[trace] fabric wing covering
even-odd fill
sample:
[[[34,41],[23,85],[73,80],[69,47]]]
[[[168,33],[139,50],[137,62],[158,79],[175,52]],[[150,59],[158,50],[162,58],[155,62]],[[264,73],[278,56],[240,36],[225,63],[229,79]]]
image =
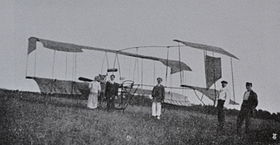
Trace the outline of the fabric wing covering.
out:
[[[201,50],[213,52],[223,54],[233,58],[238,59],[236,56],[223,49],[219,47],[213,46],[202,44],[189,42],[185,41],[177,40],[176,39],[173,41],[178,42],[190,47],[199,49]]]
[[[212,57],[207,55],[206,54],[205,61],[205,66],[206,82],[206,88],[210,88],[214,83],[222,77],[221,59],[221,58]]]
[[[51,79],[45,78],[33,77],[29,77],[29,79],[31,79],[35,80],[39,87],[41,93],[52,94],[71,94],[78,95],[87,94],[89,93],[88,84],[89,83],[78,82],[62,80]]]
[[[179,106],[191,106],[191,102],[189,100],[187,96],[181,95],[181,94],[169,91],[167,91],[166,90],[165,95],[164,103],[171,104]],[[133,88],[131,92],[135,92],[136,93],[133,95],[138,95],[148,97],[150,97],[152,93],[152,90],[146,89],[137,88]]]
[[[171,68],[171,72],[172,74],[180,71],[191,71],[191,69],[188,65],[183,62],[174,60],[169,60],[155,57],[142,55],[115,50],[109,49],[99,48],[95,47],[91,47],[79,45],[68,43],[54,41],[50,40],[42,39],[34,37],[30,37],[29,39],[28,50],[28,54],[32,53],[35,49],[36,51],[36,42],[41,42],[45,48],[46,48],[58,51],[71,52],[75,52],[75,53],[79,52],[83,52],[84,48],[86,50],[90,50],[108,52],[122,55],[134,57],[151,60],[156,61],[158,61]]]
[[[38,85],[41,93],[50,94],[58,94],[75,95],[79,95],[88,96],[89,92],[89,90],[88,83],[62,80],[50,79],[46,78],[32,77],[26,77],[29,79],[33,79]],[[186,96],[177,93],[169,92],[165,92],[165,98],[164,102],[170,104],[172,104],[182,106],[190,106],[191,104],[189,100],[188,100]],[[134,95],[137,95],[150,96],[152,91],[147,89],[133,88],[131,92],[136,94]]]
[[[240,104],[236,102],[233,100],[231,98],[229,104],[234,105],[238,105]]]
[[[214,101],[217,96],[218,96],[218,91],[214,89],[209,89],[200,87],[185,85],[180,85],[183,87],[189,88],[195,90],[196,90],[208,97],[210,99]],[[216,97],[215,96],[216,94]]]
[[[165,65],[171,68],[171,74],[178,73],[176,72],[181,72],[182,70],[186,70],[191,71],[191,68],[184,63],[181,63],[178,61],[164,59],[160,59],[160,63],[161,62]],[[182,69],[183,68],[185,69]]]
[[[186,85],[180,85],[183,87],[189,88],[195,90],[196,90],[203,94],[213,101],[215,101],[215,100],[218,96],[219,93],[218,90],[214,89],[211,89],[199,87]],[[231,99],[230,98],[230,102],[229,103],[233,105],[238,105],[238,103]]]

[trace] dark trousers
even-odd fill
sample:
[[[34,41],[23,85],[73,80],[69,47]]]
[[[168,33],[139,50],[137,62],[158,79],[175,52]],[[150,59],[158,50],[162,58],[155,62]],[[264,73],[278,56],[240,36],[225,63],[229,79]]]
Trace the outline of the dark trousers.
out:
[[[115,97],[113,96],[109,96],[111,97],[107,97],[107,110],[110,110],[115,108],[115,103],[114,105]]]
[[[237,133],[240,134],[240,132],[242,125],[245,119],[245,133],[248,133],[250,124],[251,111],[253,111],[247,106],[242,104],[241,109],[237,118]]]
[[[224,104],[226,102],[223,100],[218,100],[217,108],[218,112],[218,130],[223,130],[223,128],[225,120]]]

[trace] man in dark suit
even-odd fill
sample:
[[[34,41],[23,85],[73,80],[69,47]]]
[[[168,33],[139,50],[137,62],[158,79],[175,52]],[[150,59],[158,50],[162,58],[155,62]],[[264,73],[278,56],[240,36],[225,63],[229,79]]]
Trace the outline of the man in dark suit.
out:
[[[246,89],[247,89],[243,96],[243,102],[241,106],[241,109],[237,118],[237,133],[240,134],[240,130],[244,120],[245,120],[245,133],[248,133],[250,124],[250,117],[252,116],[253,112],[257,106],[258,104],[258,99],[257,95],[252,89],[252,83],[248,82],[246,82]]]
[[[115,108],[114,102],[115,100],[115,98],[118,94],[118,90],[119,86],[118,83],[117,83],[114,81],[115,77],[116,76],[112,74],[110,77],[110,80],[106,82],[105,94],[107,102],[107,111],[108,111]]]
[[[165,91],[164,86],[160,83],[162,82],[162,78],[158,77],[160,78],[157,78],[158,85],[157,83],[157,85],[153,87],[152,94],[153,99],[152,108],[152,116],[158,118],[156,119],[160,119],[161,111],[161,106],[164,101],[165,95]]]

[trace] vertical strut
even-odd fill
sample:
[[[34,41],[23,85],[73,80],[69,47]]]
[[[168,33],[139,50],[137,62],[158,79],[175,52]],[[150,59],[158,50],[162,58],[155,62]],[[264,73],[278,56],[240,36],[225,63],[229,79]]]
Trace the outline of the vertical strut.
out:
[[[54,74],[55,64],[55,60],[56,50],[54,50],[53,54],[53,58],[52,71],[52,78],[54,78]]]
[[[214,90],[215,94],[214,107],[216,105],[217,97],[216,86],[216,82],[215,80],[214,82]],[[215,79],[216,77],[216,69],[214,69],[214,81]],[[213,58],[215,56],[213,51],[212,54]]]
[[[75,75],[74,80],[76,80],[77,74],[77,53],[75,53]]]
[[[155,77],[156,69],[155,62],[153,62],[153,66],[154,64],[153,69],[153,84],[155,84]]]
[[[26,64],[25,77],[27,76],[28,72],[28,66],[29,54],[27,54],[26,60]]]
[[[37,51],[35,51],[35,55],[34,58],[35,56],[34,67],[34,76],[36,76],[36,71],[37,59]]]
[[[141,59],[141,89],[143,89],[143,59]]]
[[[181,50],[179,42],[178,45],[178,50],[179,60],[180,74],[180,85],[182,85],[182,78],[183,80],[182,76],[182,72],[181,59]]]
[[[117,61],[119,71],[119,73],[120,79],[122,77],[121,72],[121,68],[118,55],[116,56],[117,58],[116,57]]]
[[[166,87],[167,85],[168,80],[167,79],[168,75],[168,71],[169,59],[169,47],[167,47],[167,59],[166,72],[165,78],[166,82]]]
[[[233,96],[234,102],[235,100],[235,91],[234,78],[233,65],[232,58],[230,58],[231,68],[232,82]]]

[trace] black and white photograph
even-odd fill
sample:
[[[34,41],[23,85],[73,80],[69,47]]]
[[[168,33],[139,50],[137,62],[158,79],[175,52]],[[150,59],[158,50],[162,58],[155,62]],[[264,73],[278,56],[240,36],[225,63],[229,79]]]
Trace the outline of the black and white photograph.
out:
[[[280,84],[280,0],[275,0],[0,0],[0,141],[0,145],[280,145],[280,96],[278,91]]]

